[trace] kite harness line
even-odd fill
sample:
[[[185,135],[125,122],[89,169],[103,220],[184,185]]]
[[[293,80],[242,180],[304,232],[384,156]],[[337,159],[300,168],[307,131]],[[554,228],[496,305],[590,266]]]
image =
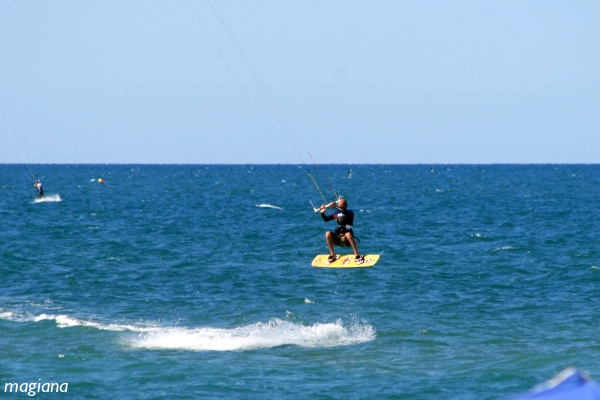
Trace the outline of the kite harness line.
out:
[[[208,3],[226,32],[245,65],[259,89],[266,102],[270,108],[303,164],[306,165],[303,158],[286,127],[286,124],[291,130],[304,149],[308,154],[319,172],[332,191],[337,201],[341,198],[338,194],[329,180],[323,172],[310,153],[302,140],[282,110],[278,103],[272,95],[243,50],[239,42],[227,24],[224,17],[211,0],[207,0]],[[189,0],[186,0],[193,13],[231,75],[261,123],[266,132],[284,160],[289,165],[283,153],[275,141],[273,136],[258,112],[256,107],[236,77],[216,43],[208,31],[199,14]],[[315,178],[307,167],[306,168],[309,176],[323,200],[325,204],[329,204],[325,196],[319,186]],[[320,210],[313,206],[313,210],[316,212]]]
[[[318,184],[316,180],[308,168],[307,167],[307,172],[312,181],[324,202],[324,204],[328,204],[329,203],[326,198]],[[334,194],[336,198],[336,201],[340,199],[341,197],[336,191],[333,187],[330,182],[324,174],[319,167],[319,171],[320,171],[322,176],[330,187]],[[320,208],[316,207],[315,206],[311,200],[310,203],[315,213],[320,211]],[[315,164],[318,169],[318,166],[315,162]]]
[[[39,180],[38,179],[33,172],[29,165],[26,161],[17,142],[11,132],[3,117],[0,114],[0,119],[2,122],[5,128],[11,139],[23,161],[30,173],[34,181],[34,182]]]

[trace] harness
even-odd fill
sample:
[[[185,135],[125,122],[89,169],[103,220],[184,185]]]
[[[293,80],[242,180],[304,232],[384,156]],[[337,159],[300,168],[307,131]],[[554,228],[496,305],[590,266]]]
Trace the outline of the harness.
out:
[[[335,230],[335,234],[339,237],[340,241],[345,242],[346,240],[345,234],[348,232],[351,232],[354,239],[359,243],[361,243],[360,239],[354,235],[353,228],[351,225],[338,225]]]
[[[348,224],[342,224],[338,218],[336,218],[336,221],[338,225],[335,230],[335,234],[339,237],[340,241],[345,242],[346,240],[345,234],[348,232],[351,232],[355,240],[359,243],[361,242],[359,238],[355,236],[353,230],[353,226]],[[339,211],[339,212],[344,213],[344,210],[336,206],[335,208]],[[345,219],[345,215],[344,214],[344,219]]]

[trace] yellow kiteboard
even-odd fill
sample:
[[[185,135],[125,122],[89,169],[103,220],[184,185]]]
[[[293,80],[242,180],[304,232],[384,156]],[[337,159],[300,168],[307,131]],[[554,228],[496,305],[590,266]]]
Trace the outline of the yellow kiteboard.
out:
[[[313,261],[312,264],[313,267],[329,268],[354,268],[371,267],[375,265],[378,260],[380,256],[376,255],[368,254],[370,255],[364,255],[364,262],[361,264],[356,264],[354,254],[346,255],[340,255],[337,260],[329,264],[326,263],[329,256],[328,254],[324,255],[317,255]]]

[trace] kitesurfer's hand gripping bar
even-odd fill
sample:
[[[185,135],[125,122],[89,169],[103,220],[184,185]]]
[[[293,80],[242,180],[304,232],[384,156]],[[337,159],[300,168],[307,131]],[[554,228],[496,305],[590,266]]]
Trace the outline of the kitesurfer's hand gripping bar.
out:
[[[337,202],[331,202],[328,204],[324,205],[326,209],[327,208],[334,207],[337,205]],[[320,206],[319,208],[315,207],[311,200],[310,202],[314,212],[320,212]]]

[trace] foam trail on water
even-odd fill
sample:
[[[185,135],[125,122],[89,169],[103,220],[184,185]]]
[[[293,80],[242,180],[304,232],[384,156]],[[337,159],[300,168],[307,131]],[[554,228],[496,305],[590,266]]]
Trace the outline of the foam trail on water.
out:
[[[282,210],[282,208],[280,207],[268,204],[257,204],[256,207],[265,208],[270,208]]]
[[[289,345],[311,348],[351,345],[375,340],[375,329],[367,324],[362,325],[356,324],[350,327],[345,327],[340,320],[333,323],[318,323],[308,326],[273,318],[267,323],[261,322],[231,329],[215,328],[165,328],[150,332],[141,333],[139,337],[129,339],[129,345],[134,348],[191,350],[198,351],[232,351],[249,350]]]
[[[16,322],[36,322],[52,320],[56,322],[57,327],[62,328],[67,328],[79,326],[90,327],[101,330],[118,331],[126,331],[143,332],[155,330],[161,328],[154,326],[139,326],[128,324],[104,324],[88,320],[82,320],[66,315],[58,315],[46,314],[34,315],[27,313],[23,314],[7,311],[0,311],[0,319],[8,320]]]
[[[33,202],[33,203],[50,202],[61,202],[62,200],[59,194],[53,194],[55,195],[50,195],[46,196],[43,198],[36,198]]]
[[[66,315],[42,314],[38,315],[22,314],[0,310],[0,319],[22,322],[37,322],[54,320],[59,328],[70,328],[80,326],[104,330],[137,333],[123,336],[123,344],[129,348],[150,349],[170,349],[200,351],[241,351],[290,345],[308,348],[314,348],[352,345],[372,341],[376,336],[375,330],[370,324],[354,322],[351,326],[345,326],[340,319],[331,323],[316,323],[312,325],[304,325],[275,318],[266,323],[260,322],[230,329],[209,327],[197,328],[175,327],[163,327],[147,324],[123,324],[113,323],[105,324],[93,321],[79,319]]]

